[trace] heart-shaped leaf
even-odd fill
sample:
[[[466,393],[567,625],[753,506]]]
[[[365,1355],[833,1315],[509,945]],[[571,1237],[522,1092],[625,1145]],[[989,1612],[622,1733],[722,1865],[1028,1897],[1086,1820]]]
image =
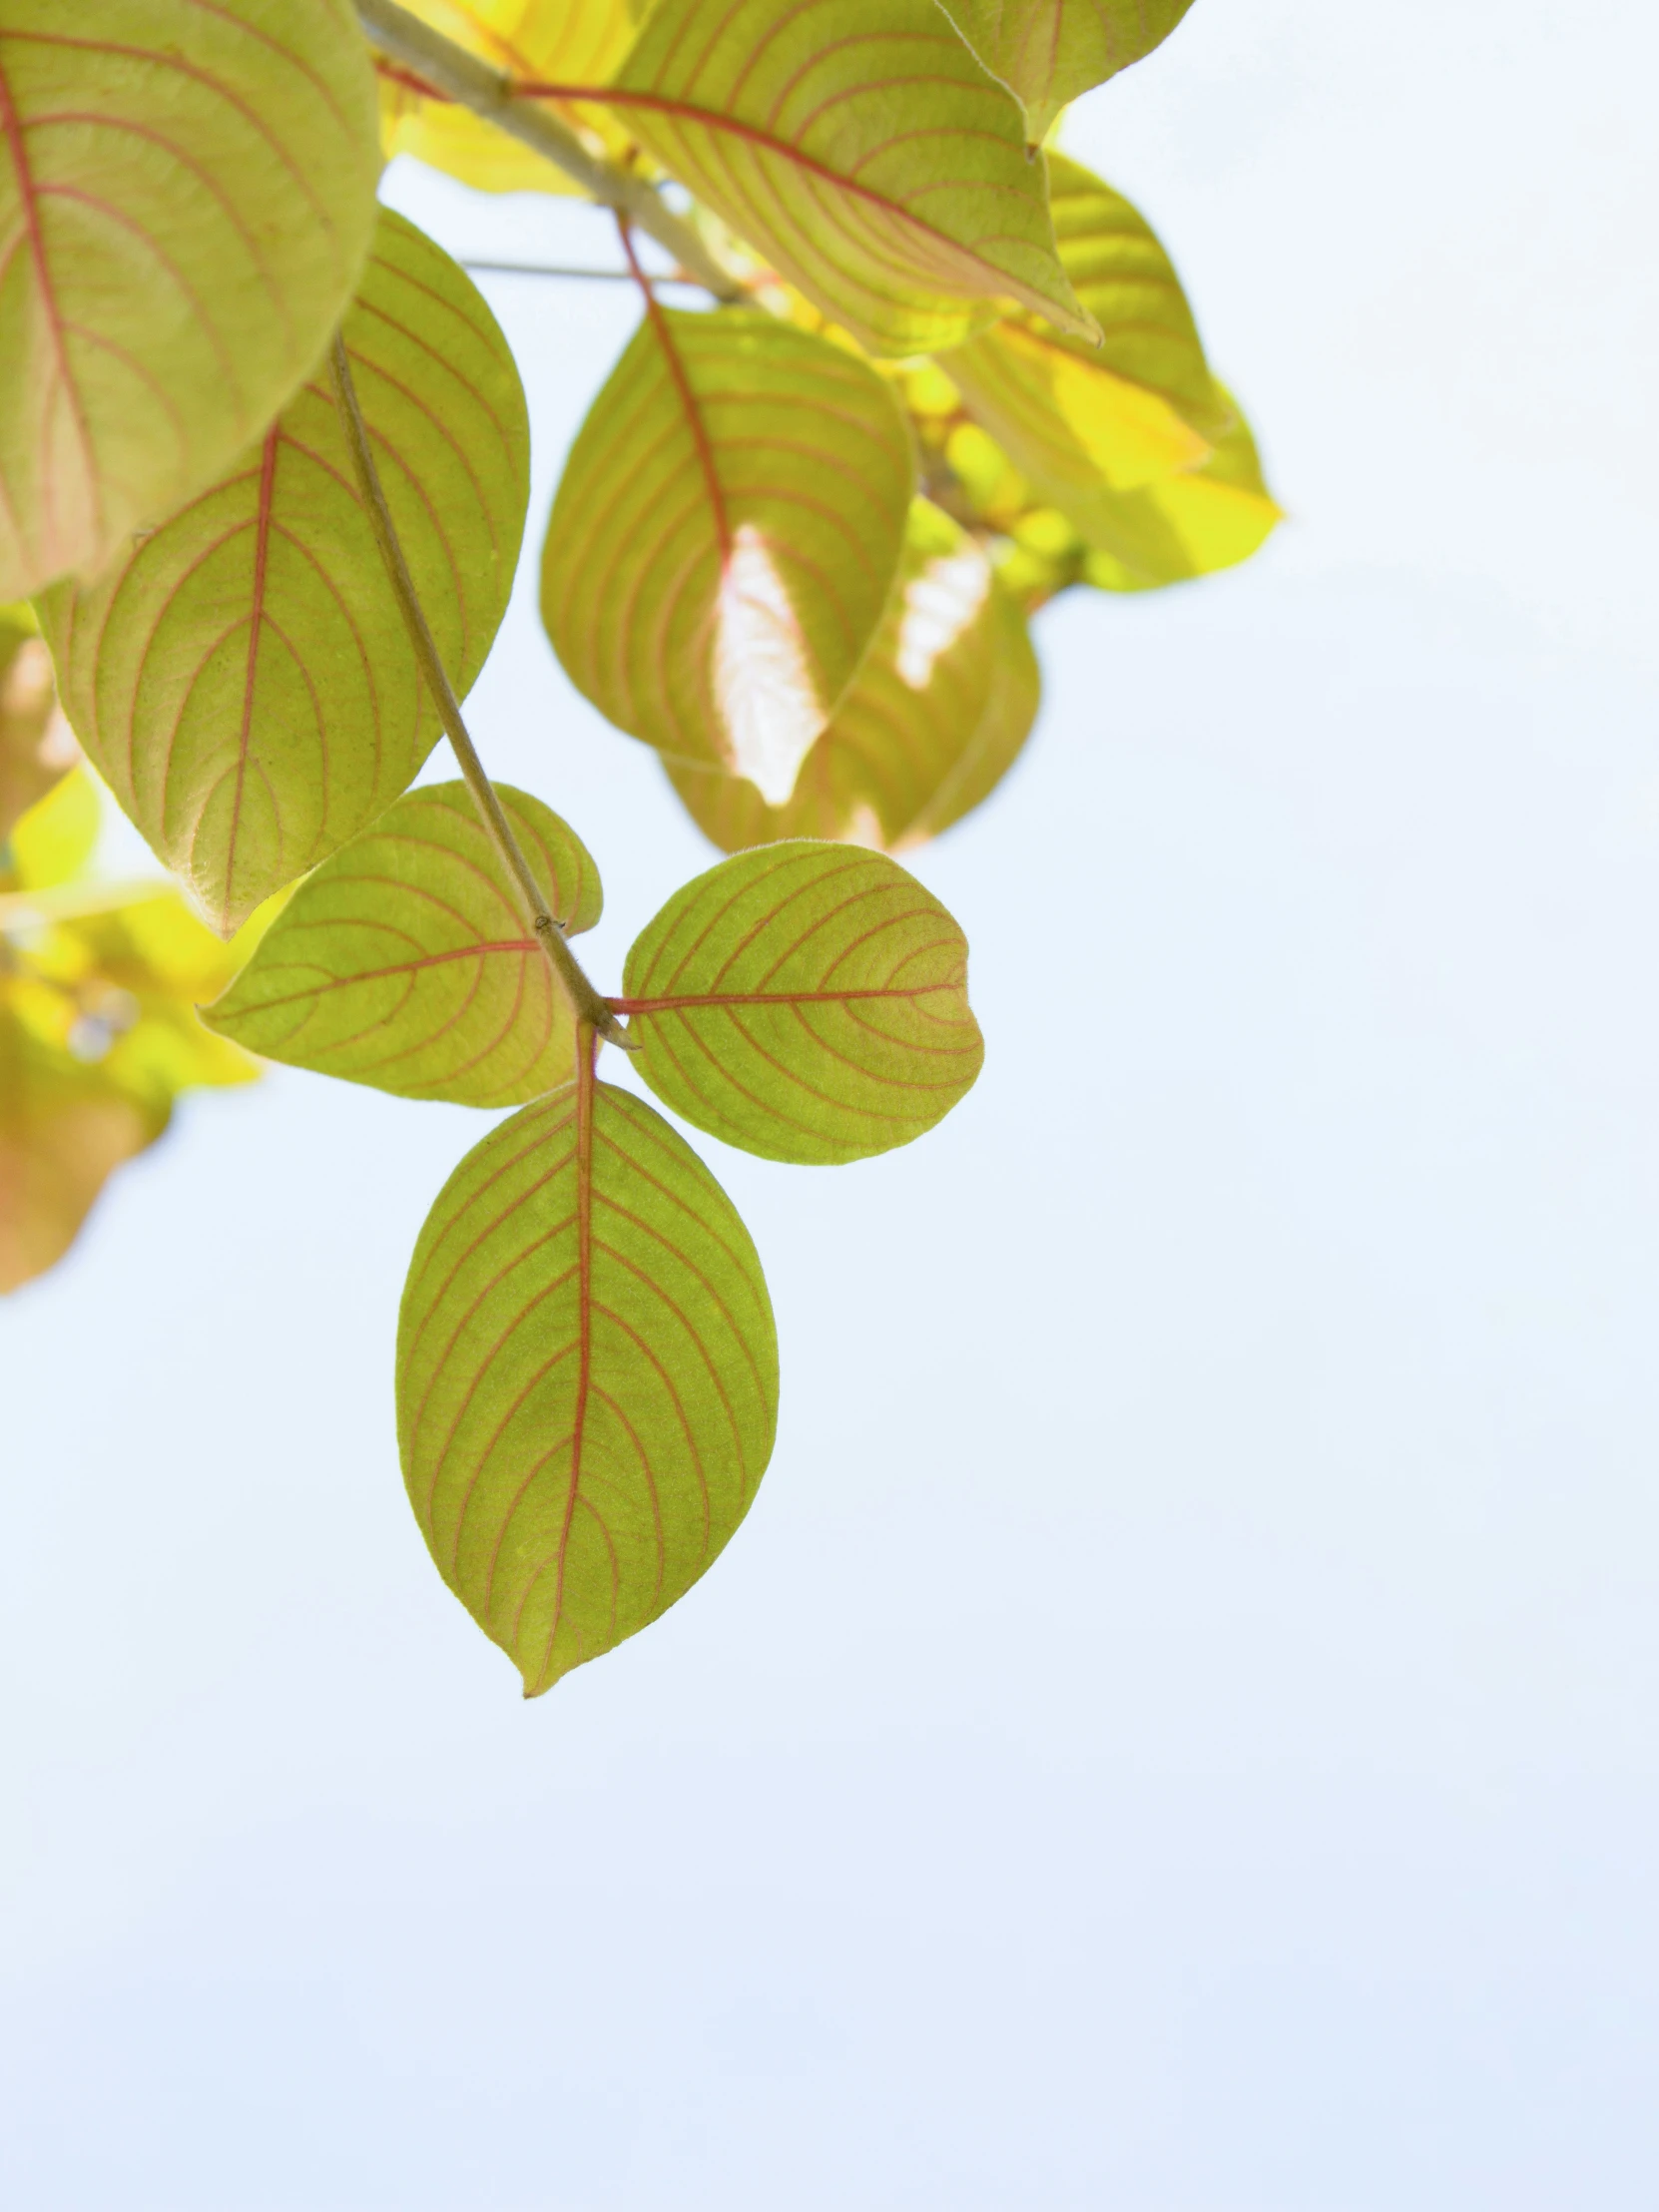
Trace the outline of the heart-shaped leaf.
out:
[[[899,575],[881,630],[829,727],[809,755],[789,804],[773,809],[746,779],[666,764],[676,789],[706,833],[727,852],[793,837],[838,839],[889,850],[908,849],[943,830],[986,798],[1020,751],[1035,719],[1041,680],[1022,612],[978,544],[928,501],[914,501]]]
[[[1129,203],[1075,163],[1057,157],[1051,161],[1052,202],[1062,262],[1105,334],[1100,347],[1088,347],[1028,316],[1012,317],[948,354],[942,365],[978,420],[1001,444],[1039,492],[1077,513],[1080,527],[1090,498],[1122,493],[1202,465],[1233,417],[1209,370],[1193,317],[1173,268],[1152,231]]]
[[[324,364],[307,383],[231,473],[177,513],[94,586],[58,586],[40,602],[68,717],[88,754],[161,858],[181,874],[211,923],[227,935],[267,896],[340,846],[408,786],[439,732],[362,506]],[[528,432],[522,390],[506,341],[474,286],[450,259],[402,218],[382,210],[372,256],[342,332],[392,514],[447,672],[463,694],[482,665],[510,592],[527,500]]]
[[[397,1335],[397,1400],[403,1471],[415,1514],[443,1579],[519,1668],[529,1697],[649,1624],[705,1573],[748,1509],[772,1451],[779,1388],[773,1310],[753,1243],[728,1198],[687,1145],[647,1104],[594,1080],[589,1063],[579,1081],[513,1116],[466,1157],[440,1195],[416,1243]]]
[[[930,0],[659,0],[608,97],[652,154],[833,319],[874,352],[901,355],[952,344],[993,319],[1001,303],[1018,302],[1087,337],[1093,332],[1055,257],[1042,160],[1028,160],[1019,110],[1006,91],[987,76]]]
[[[746,774],[774,801],[788,799],[803,761],[852,676],[879,621],[899,556],[913,472],[909,436],[884,379],[847,351],[754,309],[687,313],[653,306],[578,433],[554,506],[543,559],[542,605],[547,631],[570,678],[613,723],[671,756]]]
[[[1150,53],[1181,21],[1193,0],[939,0],[986,68],[1022,101],[1030,141],[1039,143],[1064,105]]]
[[[891,858],[844,845],[797,840],[739,853],[682,887],[640,936],[627,958],[622,1010],[639,1045],[633,1063],[664,1102],[709,1133],[764,1157],[803,1163],[839,1163],[892,1149],[931,1128],[970,1088],[983,1060],[982,1038],[966,1001],[966,939],[944,907]]]
[[[522,1103],[571,1080],[575,1071],[575,1017],[523,915],[463,784],[419,788],[400,799],[367,830],[306,878],[269,929],[253,959],[205,1016],[211,1027],[259,1054],[406,1096],[493,1107]],[[550,909],[570,935],[593,926],[602,907],[598,871],[576,834],[537,799],[500,785],[497,792]]]
[[[159,7],[149,0],[5,0],[0,34],[0,602],[34,592],[57,577],[102,566],[139,526],[153,522],[221,471],[287,399],[324,346],[357,281],[372,231],[379,156],[372,74],[349,0],[229,0]]]

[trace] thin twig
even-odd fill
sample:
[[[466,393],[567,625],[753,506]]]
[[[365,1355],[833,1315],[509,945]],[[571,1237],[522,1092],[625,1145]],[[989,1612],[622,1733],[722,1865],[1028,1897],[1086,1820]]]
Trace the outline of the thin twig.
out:
[[[458,265],[470,272],[553,277],[584,280],[630,283],[635,279],[629,270],[604,270],[589,268],[461,258]],[[704,291],[708,288],[698,278],[675,273],[653,276],[654,283]]]
[[[119,911],[126,907],[177,894],[177,885],[170,879],[145,877],[126,879],[94,879],[0,894],[0,931],[38,926],[64,920],[88,918]]]
[[[460,709],[424,615],[392,519],[369,442],[343,341],[337,331],[330,350],[330,366],[341,418],[366,512],[425,685],[432,698],[487,834],[518,894],[527,919],[577,1017],[609,1041],[631,1049],[633,1042],[575,959],[527,861],[465,726]]]
[[[392,0],[355,0],[357,15],[367,37],[379,51],[442,94],[476,112],[565,172],[596,202],[624,211],[636,225],[664,247],[680,268],[718,297],[729,301],[742,297],[743,287],[722,268],[693,227],[672,213],[647,180],[587,150],[576,133],[540,104],[518,98],[513,81],[458,46]]]

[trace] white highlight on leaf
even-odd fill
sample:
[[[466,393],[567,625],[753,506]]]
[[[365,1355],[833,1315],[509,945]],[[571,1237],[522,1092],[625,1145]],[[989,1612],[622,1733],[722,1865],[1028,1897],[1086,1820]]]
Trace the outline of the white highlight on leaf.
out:
[[[928,688],[937,660],[950,649],[976,619],[990,589],[991,571],[987,556],[971,544],[955,553],[933,557],[905,587],[895,662],[897,674],[909,689],[919,692]]]
[[[762,533],[751,523],[739,527],[726,563],[717,604],[713,675],[717,706],[727,733],[729,760],[734,771],[754,784],[770,806],[782,806],[793,796],[801,766],[828,721],[818,695],[800,621]]]

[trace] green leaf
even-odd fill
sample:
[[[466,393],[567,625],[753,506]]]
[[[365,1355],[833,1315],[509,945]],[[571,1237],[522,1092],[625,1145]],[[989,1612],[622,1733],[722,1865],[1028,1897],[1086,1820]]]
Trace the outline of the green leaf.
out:
[[[1193,579],[1240,563],[1258,551],[1284,516],[1264,482],[1255,444],[1243,416],[1237,416],[1203,468],[1090,505],[1083,579],[1101,590],[1138,591]]]
[[[914,847],[958,820],[987,797],[1023,747],[1040,701],[1040,676],[1021,609],[996,577],[986,551],[934,506],[919,499],[913,505],[900,572],[881,630],[830,726],[809,755],[790,803],[772,809],[748,780],[666,764],[675,788],[706,833],[727,852],[795,836],[844,840],[894,851]]]
[[[9,837],[15,824],[58,784],[80,756],[58,707],[49,652],[38,634],[29,608],[0,608],[0,845]]]
[[[170,518],[95,586],[58,586],[39,603],[71,725],[120,802],[163,860],[179,872],[212,924],[228,935],[267,896],[344,843],[407,787],[439,733],[363,510],[325,367],[320,364],[286,409],[227,475]],[[447,670],[463,695],[483,663],[510,593],[527,499],[528,432],[522,392],[508,345],[476,289],[451,260],[402,218],[383,210],[361,287],[342,329],[393,517]]]
[[[161,6],[142,0],[5,0],[0,34],[0,601],[31,593],[59,576],[101,567],[131,535],[213,479],[286,401],[325,344],[357,281],[372,231],[379,158],[372,74],[349,0],[225,0]]]
[[[659,0],[608,97],[651,153],[829,315],[874,352],[903,355],[950,345],[993,320],[1003,303],[1018,302],[1087,337],[1094,333],[1055,257],[1042,160],[1028,160],[1019,111],[1004,89],[987,77],[930,0]]]
[[[522,1103],[572,1079],[575,1071],[575,1019],[498,863],[466,788],[459,782],[412,791],[297,888],[226,995],[205,1012],[209,1026],[261,1055],[412,1097],[494,1107]],[[537,799],[500,785],[497,792],[540,886],[569,935],[593,927],[602,908],[598,869],[574,832]]]
[[[1152,52],[1181,21],[1193,0],[939,0],[942,7],[992,75],[1008,86],[1025,108],[1027,132],[1032,143],[1040,142],[1063,106]]]
[[[1043,496],[1065,505],[1088,535],[1090,503],[1201,466],[1231,422],[1231,411],[1214,383],[1193,318],[1173,268],[1154,234],[1129,203],[1076,164],[1056,157],[1050,164],[1054,215],[1062,262],[1104,332],[1100,347],[1088,347],[1030,317],[1014,317],[949,353],[941,364],[974,414]]]
[[[798,840],[739,853],[682,887],[640,936],[627,959],[622,1010],[640,1047],[632,1062],[664,1103],[713,1135],[767,1158],[825,1165],[865,1157],[908,1142],[935,1124],[971,1088],[983,1059],[982,1038],[966,1001],[966,939],[944,907],[889,857],[843,845]]]
[[[543,560],[542,609],[549,635],[569,676],[610,721],[672,757],[745,773],[774,801],[784,800],[878,625],[899,555],[914,468],[904,421],[884,380],[850,352],[753,309],[692,313],[653,308],[605,385],[576,440],[553,509]]]
[[[779,1375],[773,1315],[757,1253],[731,1202],[682,1139],[644,1102],[594,1080],[589,1066],[579,1081],[512,1117],[465,1158],[437,1200],[417,1242],[401,1307],[397,1357],[398,1433],[410,1501],[439,1571],[484,1630],[518,1665],[529,1697],[649,1624],[705,1573],[748,1509],[773,1449]]]

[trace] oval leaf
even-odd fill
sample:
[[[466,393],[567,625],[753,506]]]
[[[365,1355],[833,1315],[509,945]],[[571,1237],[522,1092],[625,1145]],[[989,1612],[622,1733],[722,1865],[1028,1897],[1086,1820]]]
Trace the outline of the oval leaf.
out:
[[[266,897],[345,842],[407,787],[439,733],[362,507],[324,363],[295,398],[232,472],[176,514],[93,587],[59,586],[40,603],[71,725],[120,802],[163,860],[180,873],[212,924],[228,935]],[[464,693],[482,665],[508,598],[523,529],[529,438],[522,391],[508,345],[476,289],[451,260],[402,218],[382,210],[371,261],[342,328],[383,483],[422,603],[457,692]]]
[[[943,8],[991,74],[1007,85],[1025,108],[1028,138],[1039,143],[1064,105],[1150,53],[1181,21],[1193,0],[939,0]]]
[[[465,786],[458,782],[410,792],[298,887],[227,993],[204,1015],[211,1027],[264,1056],[412,1097],[491,1107],[522,1103],[572,1079],[575,1069],[575,1020],[500,868]],[[591,927],[600,915],[598,869],[574,832],[537,799],[500,785],[497,792],[551,910],[570,935]]]
[[[884,380],[845,350],[752,309],[697,314],[654,307],[601,392],[574,445],[551,516],[541,578],[544,622],[568,675],[610,721],[669,755],[746,774],[773,800],[784,800],[878,625],[901,545],[914,465],[903,419]]]
[[[640,1047],[632,1061],[661,1099],[691,1122],[726,1141],[768,1158],[826,1165],[865,1157],[910,1141],[935,1124],[969,1089],[982,1065],[983,1043],[966,999],[966,941],[950,914],[919,883],[883,854],[800,839],[741,853],[683,886],[642,934],[629,953],[621,1002]]]
[[[484,1630],[519,1666],[527,1697],[651,1623],[706,1571],[748,1510],[773,1448],[778,1394],[776,1328],[757,1253],[730,1201],[682,1139],[643,1101],[594,1081],[589,1067],[580,1081],[512,1117],[467,1156],[437,1199],[416,1246],[401,1308],[396,1365],[400,1449],[410,1500],[439,1572]]]
[[[737,230],[824,312],[874,352],[902,355],[953,344],[994,318],[999,303],[1018,302],[1087,337],[1093,330],[1055,257],[1041,160],[1028,160],[1019,111],[1004,89],[989,79],[930,0],[659,0],[608,97],[648,149],[699,198]]]
[[[920,499],[913,506],[900,573],[881,630],[830,726],[809,755],[790,803],[773,809],[748,780],[667,764],[675,788],[704,831],[727,852],[792,837],[832,838],[888,850],[908,849],[943,830],[986,798],[1021,751],[1041,697],[1039,670],[1020,607],[996,577],[986,552],[936,507]]]
[[[348,0],[315,0],[305,8],[259,0],[159,8],[140,0],[7,0],[0,27],[0,601],[104,564],[137,526],[155,520],[221,471],[284,403],[323,347],[356,283],[372,232],[379,161],[372,71]]]

